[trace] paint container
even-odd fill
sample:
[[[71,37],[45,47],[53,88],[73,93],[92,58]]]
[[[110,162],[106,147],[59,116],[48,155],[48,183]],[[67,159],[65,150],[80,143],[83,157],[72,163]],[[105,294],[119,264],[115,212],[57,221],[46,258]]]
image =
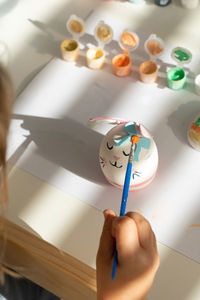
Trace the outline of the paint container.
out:
[[[66,26],[68,30],[71,34],[72,35],[72,39],[64,40],[61,44],[61,51],[62,59],[68,62],[75,61],[78,59],[79,55],[79,45],[78,40],[85,32],[85,28],[84,21],[80,18],[75,15],[71,15],[66,24]]]
[[[183,88],[185,84],[186,80],[186,74],[184,70],[184,69],[177,67],[173,67],[175,68],[171,68],[167,73],[168,87],[174,90],[179,90]]]
[[[199,95],[200,95],[200,74],[199,74],[195,77],[195,81],[193,82],[195,82],[195,86],[196,94]]]
[[[199,0],[181,0],[181,3],[184,8],[189,9],[194,9],[198,7],[199,5]]]
[[[134,4],[141,4],[145,2],[144,0],[130,0],[128,1]]]
[[[125,52],[123,53],[129,54],[131,52],[135,51],[139,45],[139,39],[138,35],[134,32],[130,31],[126,29],[126,31],[125,29],[120,37],[119,44],[120,48]]]
[[[95,28],[94,35],[98,43],[98,47],[89,48],[86,54],[87,66],[92,69],[101,69],[103,66],[105,61],[105,57],[104,46],[110,42],[112,40],[113,34],[112,28],[107,24],[106,24],[102,21],[100,21]]]
[[[115,55],[112,60],[113,71],[115,75],[121,77],[125,77],[129,75],[131,71],[131,61],[130,57],[126,54],[117,54],[119,55]]]
[[[64,40],[61,44],[61,51],[63,60],[64,60],[68,62],[75,61],[78,59],[79,53],[79,46],[77,41],[73,40]]]
[[[163,53],[164,49],[164,44],[163,40],[158,37],[154,34],[151,34],[144,44],[144,47],[146,51],[150,58],[150,60],[143,62],[139,67],[140,78],[142,82],[147,83],[152,83],[156,81],[158,76],[158,66],[156,63],[156,59]]]
[[[191,60],[192,59],[192,55],[190,51],[184,48],[180,47],[177,47],[172,50],[171,55],[172,59],[176,61],[177,63],[177,67],[172,68],[167,71],[167,75],[168,87],[174,90],[179,90],[183,88],[186,82],[186,77],[187,77],[186,73],[183,68],[184,63],[185,64],[188,64]]]
[[[171,3],[171,0],[156,0],[154,1],[156,5],[163,7],[166,6]]]
[[[156,81],[158,72],[158,68],[156,63],[152,61],[145,61],[140,65],[139,69],[141,81],[145,83],[152,83]]]
[[[194,120],[190,126],[188,130],[187,135],[188,141],[189,143],[195,150],[200,151],[200,115],[198,115]]]
[[[138,47],[139,43],[139,38],[137,34],[133,32],[125,29],[120,37],[119,44],[124,53],[118,54],[113,57],[112,62],[113,71],[116,76],[123,77],[128,76],[131,72],[131,67],[132,63],[130,58],[129,53],[133,51]]]

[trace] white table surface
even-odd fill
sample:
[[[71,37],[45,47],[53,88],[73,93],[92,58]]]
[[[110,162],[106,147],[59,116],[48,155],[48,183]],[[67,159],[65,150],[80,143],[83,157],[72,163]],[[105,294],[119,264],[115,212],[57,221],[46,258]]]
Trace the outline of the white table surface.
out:
[[[75,13],[85,19],[93,9],[98,10],[104,14],[109,15],[137,29],[150,34],[155,32],[167,42],[189,48],[194,54],[199,55],[200,44],[198,28],[200,28],[200,8],[190,11],[182,8],[178,0],[166,8],[157,7],[150,1],[143,5],[138,6],[122,1],[116,2],[65,0],[44,2],[37,0],[5,0],[0,2],[0,40],[7,42],[10,57],[9,66],[18,95],[30,81],[52,57],[59,56],[59,44],[66,36],[65,22],[70,14]],[[72,197],[43,181],[16,167],[10,166],[9,178],[10,192],[10,207],[8,216],[11,221],[40,236],[49,242],[91,266],[95,268],[95,258],[103,221],[102,212]],[[151,292],[149,299],[176,300],[195,300],[200,299],[200,265],[159,243],[158,244],[161,261],[161,265]],[[48,229],[52,231],[51,238],[47,233],[47,227],[42,221],[42,217],[39,213],[44,206],[50,209],[46,211],[55,211],[55,216],[49,213],[49,224],[53,224]],[[56,214],[62,212],[65,217],[65,224],[59,224],[60,230],[54,231],[53,221]],[[37,226],[34,226],[34,221],[37,217]],[[38,226],[38,218],[41,218],[40,226]],[[58,205],[53,209],[55,205],[55,198]]]

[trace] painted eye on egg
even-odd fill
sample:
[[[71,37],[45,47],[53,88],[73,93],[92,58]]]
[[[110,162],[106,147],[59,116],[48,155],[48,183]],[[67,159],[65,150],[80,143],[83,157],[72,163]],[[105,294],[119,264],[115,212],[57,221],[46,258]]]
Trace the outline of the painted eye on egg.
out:
[[[109,146],[108,141],[107,143],[107,148],[110,150],[114,149],[113,148],[113,146]]]
[[[123,153],[125,156],[129,156],[130,153],[127,154],[124,150]]]

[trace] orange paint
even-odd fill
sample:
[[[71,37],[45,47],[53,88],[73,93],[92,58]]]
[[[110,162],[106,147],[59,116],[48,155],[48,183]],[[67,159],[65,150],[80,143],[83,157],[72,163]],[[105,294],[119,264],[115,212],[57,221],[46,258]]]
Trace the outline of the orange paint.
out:
[[[159,54],[163,51],[163,47],[162,49],[157,41],[150,41],[147,43],[147,47],[150,53],[154,56],[158,55]]]
[[[128,33],[124,33],[121,37],[121,43],[125,46],[132,47],[136,47],[137,43],[137,42],[135,38],[132,34]]]
[[[137,144],[139,142],[140,138],[137,136],[132,136],[132,142],[133,144]]]
[[[192,128],[195,132],[200,133],[200,126],[199,126],[194,123],[192,123],[191,128],[191,130]]]
[[[114,65],[119,67],[123,67],[128,65],[130,60],[128,56],[121,55],[117,58],[116,59],[114,62]]]
[[[114,56],[112,60],[112,63],[114,74],[120,77],[124,77],[130,74],[131,70],[131,61],[130,57],[126,54],[119,54],[115,56]]]
[[[143,81],[145,83],[152,83],[156,81],[157,80],[158,72],[158,68],[155,62],[151,61],[145,61],[140,65],[139,69],[141,81]]]
[[[200,227],[200,224],[191,224],[190,227]]]

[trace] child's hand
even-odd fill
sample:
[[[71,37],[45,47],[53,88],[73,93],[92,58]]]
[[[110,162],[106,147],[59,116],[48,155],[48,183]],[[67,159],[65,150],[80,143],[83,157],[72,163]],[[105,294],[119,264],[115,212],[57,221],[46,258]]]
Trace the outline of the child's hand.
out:
[[[138,213],[129,212],[123,217],[116,217],[112,210],[104,210],[105,221],[98,251],[97,258],[97,300],[143,300],[148,293],[151,287],[157,270],[159,265],[159,257],[157,249],[155,236],[148,221]],[[111,280],[112,267],[115,244],[115,240],[118,254],[118,262],[115,279]]]

